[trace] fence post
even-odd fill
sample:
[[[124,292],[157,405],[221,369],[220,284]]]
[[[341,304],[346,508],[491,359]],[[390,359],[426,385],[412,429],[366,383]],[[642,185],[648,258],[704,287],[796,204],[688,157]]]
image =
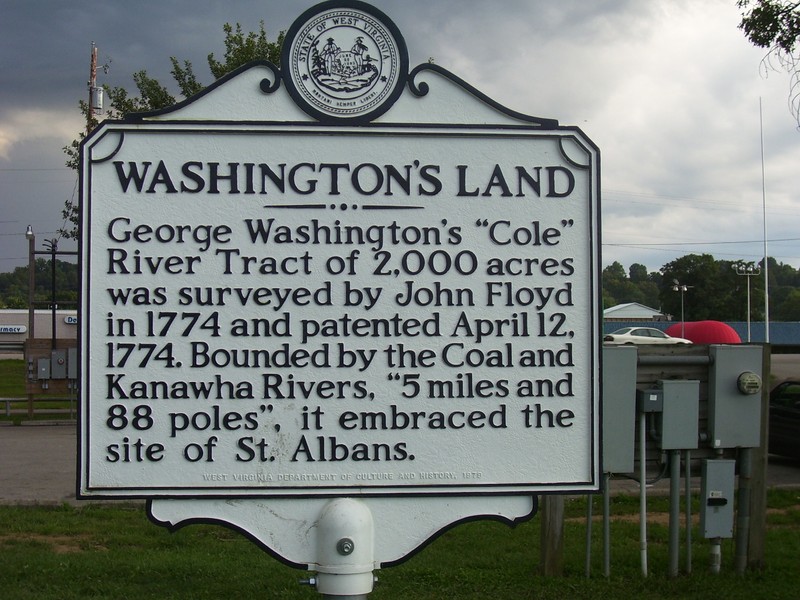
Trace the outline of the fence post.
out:
[[[763,380],[761,402],[761,443],[760,447],[752,449],[752,471],[750,505],[750,516],[748,536],[747,565],[749,569],[763,569],[765,565],[766,519],[766,496],[767,486],[766,479],[768,456],[769,412],[769,394],[771,386],[771,348],[770,344],[765,344],[763,351]]]
[[[541,507],[541,515],[540,546],[541,550],[540,563],[540,573],[544,576],[563,576],[564,540],[564,495],[547,495],[542,498]]]

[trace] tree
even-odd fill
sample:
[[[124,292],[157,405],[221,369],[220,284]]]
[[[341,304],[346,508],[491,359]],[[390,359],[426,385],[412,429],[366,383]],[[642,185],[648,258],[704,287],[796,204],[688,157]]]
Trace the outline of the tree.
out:
[[[800,271],[796,270],[790,265],[782,263],[778,263],[774,258],[770,257],[768,263],[770,279],[771,280],[770,287],[781,286],[800,287]]]
[[[800,321],[800,289],[795,288],[791,288],[780,301],[776,303],[775,309],[771,313],[771,319],[778,321]]]
[[[744,12],[739,27],[743,30],[748,40],[756,46],[769,49],[763,65],[767,68],[772,68],[774,62],[778,68],[786,70],[790,75],[790,108],[793,116],[800,126],[800,51],[798,51],[798,39],[800,39],[800,2],[783,0],[737,0],[737,6]]]
[[[0,273],[0,307],[5,308],[20,309],[28,307],[28,267],[24,266],[7,273]],[[77,305],[79,282],[78,268],[76,264],[56,259],[55,269],[56,275],[56,301],[73,306]],[[52,300],[52,272],[53,266],[50,259],[38,258],[34,262],[35,283],[34,296],[34,302],[40,307],[46,306]]]
[[[622,264],[616,261],[603,269],[602,274],[603,306],[607,308],[624,302],[628,302],[626,289],[627,280],[625,270]]]
[[[629,268],[629,275],[630,279],[633,283],[638,284],[647,281],[648,271],[646,266],[638,263],[633,263]]]
[[[665,265],[661,270],[663,277],[660,296],[665,312],[672,314],[676,319],[681,319],[681,302],[683,302],[684,319],[690,321],[707,320],[730,320],[732,296],[736,275],[731,268],[729,262],[717,261],[711,255],[705,254],[701,255],[691,254],[679,258]]]
[[[777,262],[774,258],[770,257],[768,261],[770,294],[770,319],[781,321],[800,321],[800,289],[800,272],[789,265]],[[763,306],[763,294],[761,300]]]
[[[764,320],[765,277],[740,275],[741,268],[734,268],[746,261],[715,260],[713,256],[690,254],[668,263],[658,272],[649,273],[644,265],[635,263],[628,269],[629,277],[622,263],[615,262],[602,269],[603,307],[608,308],[622,303],[635,302],[657,308],[677,319],[681,319],[681,300],[684,305],[684,316],[687,321],[709,320],[732,321],[745,321],[749,309],[751,320]],[[769,257],[770,316],[774,321],[800,321],[800,270]],[[763,262],[755,266],[763,270]],[[750,300],[748,308],[748,285]]]
[[[622,303],[635,302],[652,307],[657,307],[659,303],[658,296],[658,287],[652,280],[651,275],[647,273],[647,268],[643,265],[636,264],[630,268],[631,278],[627,277],[624,267],[618,262],[614,262],[603,270],[602,275],[603,297],[603,305],[607,308]]]
[[[223,26],[225,51],[223,60],[219,62],[211,52],[207,58],[209,69],[215,80],[220,78],[243,65],[256,60],[267,60],[279,67],[281,49],[286,34],[282,30],[274,43],[268,40],[263,20],[257,32],[244,33],[240,24],[233,26],[227,23]],[[124,87],[105,88],[109,106],[107,116],[111,119],[122,118],[129,114],[163,109],[176,104],[176,99],[165,86],[155,79],[148,76],[145,69],[132,74],[139,96],[131,96]],[[183,98],[188,98],[200,92],[205,87],[198,80],[190,61],[180,62],[176,57],[170,57],[172,67],[171,74]],[[62,210],[62,216],[68,224],[58,232],[67,239],[77,239],[79,222],[78,207],[69,198]],[[77,139],[63,149],[67,157],[66,166],[77,170],[79,166],[79,146],[86,134],[82,131]],[[87,101],[79,101],[79,108],[85,119],[89,120],[89,107]],[[90,131],[99,124],[95,119],[86,125]]]

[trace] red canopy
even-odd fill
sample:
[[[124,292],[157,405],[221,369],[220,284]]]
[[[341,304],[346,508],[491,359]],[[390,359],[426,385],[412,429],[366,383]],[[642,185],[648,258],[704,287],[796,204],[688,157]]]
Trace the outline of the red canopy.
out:
[[[682,337],[691,341],[696,344],[736,344],[741,343],[741,339],[737,332],[731,327],[725,323],[717,321],[709,321],[687,322],[683,324],[683,335],[682,330],[681,323],[674,324],[665,330],[668,335],[675,337]]]

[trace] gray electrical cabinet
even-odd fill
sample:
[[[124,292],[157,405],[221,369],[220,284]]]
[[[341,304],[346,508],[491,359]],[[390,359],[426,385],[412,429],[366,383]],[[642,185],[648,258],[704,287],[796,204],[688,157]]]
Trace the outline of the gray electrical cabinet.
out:
[[[616,347],[608,346],[603,348],[602,381],[602,472],[629,473],[634,471],[636,381],[638,352],[635,347]]]
[[[72,347],[67,350],[67,378],[73,380],[78,379],[78,355],[76,347]]]
[[[699,435],[699,426],[700,381],[694,380],[660,380],[658,385],[662,392],[662,422],[660,447],[665,450],[698,449]]]
[[[51,379],[66,379],[67,375],[67,354],[65,350],[53,350],[51,354]]]
[[[663,390],[659,388],[649,388],[651,389],[637,390],[637,410],[642,413],[660,413],[663,409]]]
[[[51,359],[40,358],[37,362],[37,378],[40,380],[49,380],[51,377]]]
[[[708,406],[709,430],[711,443],[714,448],[754,447],[760,446],[761,409],[762,354],[764,349],[760,346],[740,345],[734,346],[712,345],[709,349],[711,364],[709,375],[709,393]]]
[[[733,537],[735,461],[726,459],[707,460],[702,461],[701,481],[700,514],[700,528],[705,538],[729,538]]]

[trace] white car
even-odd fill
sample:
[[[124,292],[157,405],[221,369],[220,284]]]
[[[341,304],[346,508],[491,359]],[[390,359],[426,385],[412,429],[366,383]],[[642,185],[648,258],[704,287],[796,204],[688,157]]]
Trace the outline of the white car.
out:
[[[615,344],[692,344],[691,340],[676,337],[672,337],[660,330],[655,328],[641,327],[624,327],[604,336],[603,339],[604,343]]]

